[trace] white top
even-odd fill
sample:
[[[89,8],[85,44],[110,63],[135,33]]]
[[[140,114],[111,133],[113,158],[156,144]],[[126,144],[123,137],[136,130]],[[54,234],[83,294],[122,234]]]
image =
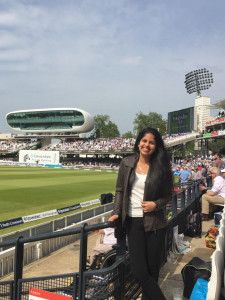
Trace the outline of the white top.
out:
[[[140,174],[136,172],[135,173],[135,177],[131,192],[129,201],[128,210],[128,216],[133,217],[143,217],[143,209],[141,205],[142,200],[143,202],[145,183],[147,174]]]
[[[106,228],[105,227],[104,232],[103,244],[108,245],[112,245],[117,244],[117,239],[115,238],[114,231],[115,233],[114,228]]]
[[[223,197],[224,199],[225,197],[225,179],[223,177],[219,176],[218,176],[214,179],[214,183],[211,190],[217,195],[219,195]]]

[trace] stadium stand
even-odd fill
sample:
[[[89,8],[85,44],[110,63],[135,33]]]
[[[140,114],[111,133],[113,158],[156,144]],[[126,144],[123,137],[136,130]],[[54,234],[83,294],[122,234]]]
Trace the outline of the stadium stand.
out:
[[[107,138],[109,139],[79,139],[74,141],[58,143],[54,145],[45,147],[40,150],[49,150],[68,151],[72,151],[70,150],[79,151],[102,150],[106,151],[115,150],[123,150],[132,149],[134,146],[135,139],[131,138],[123,138],[111,139]]]
[[[191,133],[179,134],[171,136],[170,136],[163,140],[168,148],[171,147],[177,146],[177,145],[193,141],[196,139],[197,133],[195,132]]]
[[[18,152],[20,150],[24,149],[28,149],[38,144],[36,143],[38,142],[34,142],[30,140],[27,141],[23,140],[1,140],[0,143],[0,152]]]
[[[97,150],[100,151],[123,150],[132,150],[134,146],[135,140],[134,138],[117,138],[113,139],[107,138],[103,138],[99,139],[79,139],[69,142],[63,142],[41,148],[41,149],[46,151],[50,150],[67,151],[93,151]],[[175,134],[170,136],[166,135],[162,138],[168,147],[172,146],[193,140],[196,138],[196,133],[186,133],[184,134]]]

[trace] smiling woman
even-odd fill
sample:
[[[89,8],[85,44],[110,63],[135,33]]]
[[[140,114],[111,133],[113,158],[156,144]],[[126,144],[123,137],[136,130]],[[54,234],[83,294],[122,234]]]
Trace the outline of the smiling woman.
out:
[[[149,127],[141,131],[136,140],[134,149],[137,155],[126,157],[122,160],[119,171],[117,182],[115,200],[113,214],[108,221],[113,221],[120,217],[127,233],[131,268],[133,274],[142,287],[143,292],[142,299],[147,300],[153,299],[164,300],[165,298],[157,283],[159,274],[159,270],[163,248],[167,223],[164,209],[168,201],[171,199],[173,187],[172,175],[169,158],[161,136],[157,130]]]
[[[156,143],[154,135],[151,133],[146,133],[142,139],[140,141],[138,145],[140,156],[137,164],[136,171],[138,173],[140,173],[141,170],[141,174],[147,174],[149,168],[150,160],[151,155],[155,152],[156,147]]]

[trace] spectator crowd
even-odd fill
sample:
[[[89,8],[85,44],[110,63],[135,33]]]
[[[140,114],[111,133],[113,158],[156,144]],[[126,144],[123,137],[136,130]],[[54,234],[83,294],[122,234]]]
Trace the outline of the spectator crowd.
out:
[[[215,153],[214,156],[199,157],[190,159],[178,160],[173,166],[173,170],[174,182],[177,183],[186,184],[191,181],[201,180],[200,190],[202,191],[201,203],[202,207],[202,220],[207,221],[214,217],[214,213],[220,205],[224,205],[225,201],[225,160],[221,157],[220,153]],[[209,176],[212,177],[212,188],[207,187],[206,182],[204,179]]]
[[[69,142],[64,142],[42,148],[41,150],[46,150],[67,151],[92,151],[103,150],[107,151],[114,150],[128,150],[133,149],[135,140],[134,138],[114,138],[116,139],[108,138],[102,138],[100,139],[79,139]]]
[[[218,152],[214,155],[204,156],[194,156],[190,158],[186,158],[182,159],[182,158],[175,159],[175,161],[172,165],[173,174],[175,178],[175,182],[183,182],[181,183],[187,182],[191,180],[198,180],[207,177],[210,173],[210,169],[213,167],[217,167],[221,170],[225,168],[225,161]]]
[[[126,138],[122,137],[122,138],[114,138],[84,139],[78,139],[68,142],[62,142],[44,147],[40,150],[44,150],[46,151],[50,150],[59,151],[96,151],[129,150],[133,150],[135,141],[135,138]],[[170,141],[176,140],[182,137],[184,137],[190,134],[191,133],[181,133],[177,134],[167,135],[163,136],[164,143],[165,142],[166,143]]]
[[[0,141],[0,151],[4,151],[11,152],[17,151],[21,149],[25,149],[30,146],[33,142],[29,141],[19,140],[4,140]]]
[[[53,145],[49,145],[42,148],[39,150],[52,151],[112,151],[121,150],[119,151],[133,150],[135,141],[135,138],[127,138],[124,137],[120,138],[105,138],[93,139],[89,138],[85,139],[78,139],[71,141],[57,143]],[[11,152],[16,151],[21,149],[25,149],[30,146],[33,142],[28,140],[0,140],[0,150],[5,151]],[[162,137],[165,143],[184,137],[190,133],[184,133],[180,134],[166,135]]]

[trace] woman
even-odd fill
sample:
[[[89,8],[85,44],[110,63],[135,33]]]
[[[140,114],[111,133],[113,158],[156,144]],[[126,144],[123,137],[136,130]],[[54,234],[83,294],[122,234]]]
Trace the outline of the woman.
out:
[[[164,247],[167,221],[164,211],[165,206],[171,198],[173,187],[172,173],[168,156],[161,136],[157,130],[149,127],[141,131],[138,136],[135,143],[134,149],[137,154],[124,158],[121,162],[117,181],[116,192],[113,214],[108,221],[113,221],[120,217],[127,231],[131,269],[134,276],[138,281],[142,287],[142,299],[147,300],[151,299],[158,300],[165,299],[157,283],[158,279],[161,259],[161,254]]]

